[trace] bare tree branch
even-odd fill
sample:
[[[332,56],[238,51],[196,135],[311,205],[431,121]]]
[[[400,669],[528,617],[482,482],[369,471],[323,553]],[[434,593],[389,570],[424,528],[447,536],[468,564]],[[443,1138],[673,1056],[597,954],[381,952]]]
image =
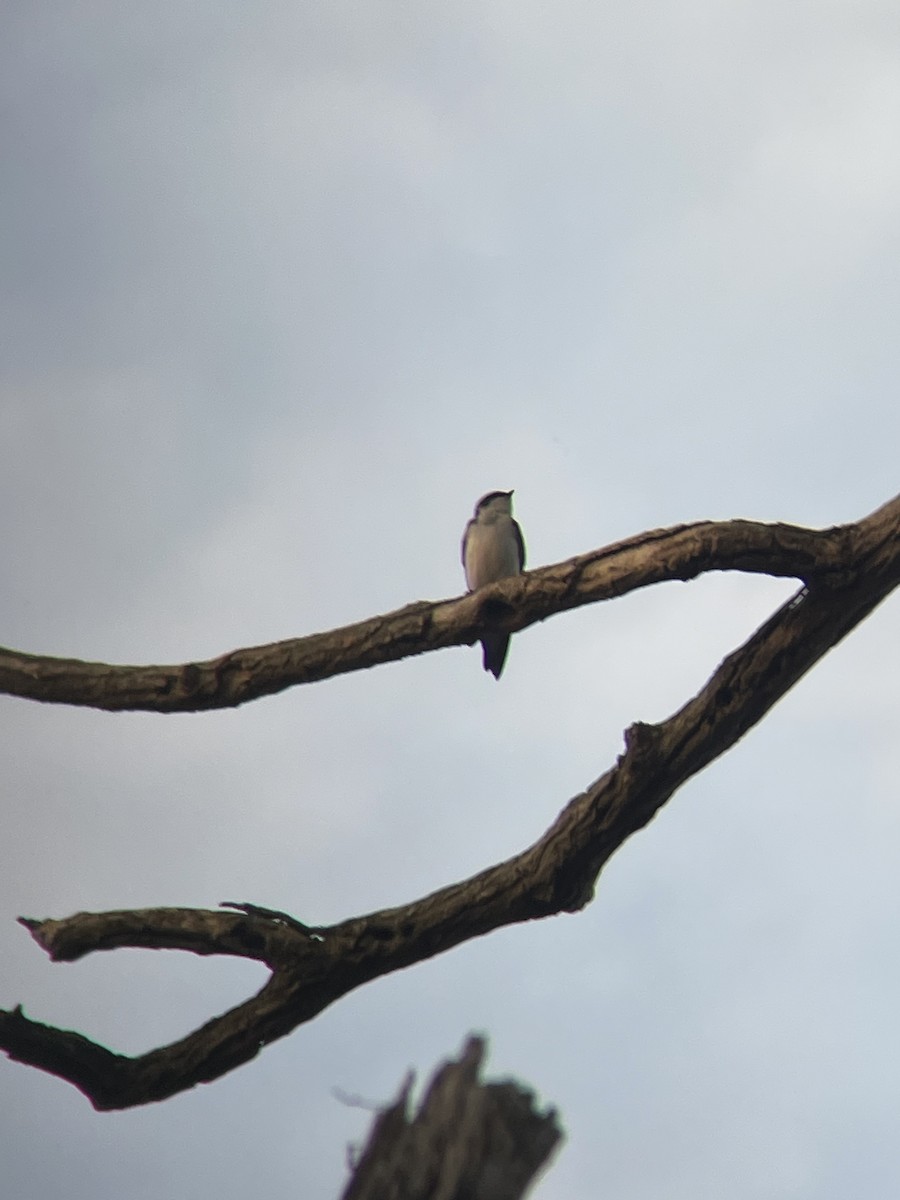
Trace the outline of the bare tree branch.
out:
[[[82,1037],[28,1020],[19,1009],[0,1015],[0,1045],[12,1058],[52,1072],[78,1086],[97,1108],[123,1108],[158,1100],[219,1076],[254,1057],[261,1047],[308,1021],[341,996],[379,976],[416,963],[503,926],[581,908],[589,902],[603,864],[630,835],[645,825],[681,784],[735,744],[823,654],[868,615],[900,580],[900,497],[859,524],[812,538],[841,544],[843,556],[810,573],[810,582],[718,667],[704,688],[661,725],[634,725],[626,732],[626,748],[614,767],[569,803],[537,843],[510,859],[412,903],[318,928],[248,904],[231,913],[172,909],[75,915],[62,920],[22,921],[54,960],[72,960],[96,950],[130,946],[183,949],[202,954],[226,954],[255,959],[268,965],[272,976],[257,995],[173,1044],[134,1058],[114,1055]],[[509,627],[521,627],[519,613],[509,616]],[[572,579],[571,564],[561,572]],[[660,542],[670,549],[670,534]]]
[[[235,650],[208,661],[164,666],[121,666],[31,655],[0,647],[0,692],[41,701],[93,707],[107,710],[194,711],[231,707],[286,689],[444,647],[473,644],[488,628],[497,627],[516,632],[555,614],[664,581],[687,580],[709,571],[739,571],[797,578],[807,583],[841,576],[853,563],[864,522],[822,530],[740,521],[704,522],[648,532],[614,545],[487,586],[476,593],[453,600],[414,603],[396,611],[332,631],[261,646]],[[895,529],[899,513],[893,510]]]
[[[432,1200],[436,1197],[464,1197],[468,1200],[520,1200],[562,1137],[553,1108],[544,1114],[535,1110],[533,1094],[513,1082],[480,1083],[478,1073],[485,1051],[484,1040],[470,1036],[459,1061],[448,1061],[435,1073],[414,1119],[407,1116],[413,1077],[408,1075],[395,1102],[377,1114],[368,1142],[341,1200]]]

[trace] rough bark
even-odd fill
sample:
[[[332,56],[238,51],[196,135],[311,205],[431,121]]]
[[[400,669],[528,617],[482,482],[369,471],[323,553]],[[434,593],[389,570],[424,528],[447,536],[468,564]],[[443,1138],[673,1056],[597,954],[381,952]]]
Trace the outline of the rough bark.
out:
[[[0,647],[0,692],[34,700],[115,710],[195,711],[232,707],[285,689],[445,647],[474,644],[490,628],[515,632],[558,613],[664,581],[692,579],[703,572],[733,570],[823,582],[839,577],[857,557],[856,546],[863,523],[822,530],[739,521],[701,523],[648,532],[619,543],[491,585],[471,595],[448,601],[422,602],[339,629],[287,641],[231,651],[212,660],[174,665],[126,666],[38,656]]]
[[[801,576],[805,585],[715,671],[707,684],[674,715],[659,725],[633,725],[626,733],[626,749],[614,766],[567,804],[549,830],[533,845],[508,860],[414,902],[324,927],[311,927],[285,915],[243,904],[231,912],[164,909],[75,915],[61,920],[22,921],[54,960],[73,960],[95,950],[139,946],[248,957],[267,963],[273,974],[257,995],[175,1043],[132,1059],[116,1054],[83,1037],[29,1020],[20,1009],[0,1014],[0,1046],[13,1058],[56,1074],[78,1086],[98,1109],[123,1108],[157,1100],[223,1075],[360,985],[505,925],[579,910],[591,900],[597,878],[608,857],[633,833],[644,826],[683,782],[737,742],[820,657],[863,619],[900,582],[900,501],[899,497],[860,523],[821,533],[766,526],[770,559],[762,549],[734,551],[732,522],[723,535],[731,550],[722,558],[718,536],[711,525],[653,535],[531,575],[543,578],[530,592],[529,576],[442,606],[455,611],[472,641],[483,626],[459,615],[468,604],[473,614],[503,598],[505,627],[516,629],[527,623],[518,604],[531,614],[547,580],[565,577],[572,592],[559,594],[555,611],[581,602],[582,588],[597,587],[607,595],[688,571],[734,568],[740,556],[743,569]],[[397,658],[424,648],[387,639]],[[683,553],[685,537],[690,546],[705,545],[704,557]],[[610,562],[632,566],[610,576]],[[596,571],[607,581],[583,584]],[[379,621],[404,623],[403,613]],[[340,657],[335,671],[353,669]],[[796,554],[789,570],[788,543]]]
[[[543,1113],[536,1110],[532,1093],[512,1081],[481,1083],[477,1077],[486,1047],[482,1039],[470,1037],[459,1060],[446,1062],[433,1076],[416,1115],[410,1120],[408,1113],[413,1076],[407,1077],[394,1104],[382,1110],[374,1121],[369,1139],[341,1200],[521,1200],[562,1137],[553,1108]]]

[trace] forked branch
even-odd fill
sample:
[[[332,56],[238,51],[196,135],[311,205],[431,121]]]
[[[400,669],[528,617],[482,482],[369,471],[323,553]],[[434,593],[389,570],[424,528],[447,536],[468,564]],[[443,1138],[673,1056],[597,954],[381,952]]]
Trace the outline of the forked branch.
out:
[[[128,946],[166,948],[247,957],[267,964],[272,974],[260,993],[176,1043],[134,1058],[116,1055],[78,1035],[30,1021],[19,1009],[0,1015],[0,1046],[13,1058],[51,1072],[77,1085],[98,1109],[123,1108],[158,1100],[223,1075],[357,987],[506,925],[581,909],[590,901],[601,867],[631,834],[645,825],[681,784],[735,744],[811,666],[876,607],[900,582],[900,501],[899,497],[862,522],[820,535],[800,530],[795,544],[808,552],[789,573],[785,553],[778,574],[800,574],[808,582],[713,673],[706,685],[680,710],[660,725],[633,725],[626,733],[626,748],[615,765],[567,805],[539,841],[512,858],[410,904],[316,928],[248,905],[240,912],[159,909],[73,916],[62,920],[24,921],[37,942],[56,960],[74,960],[96,950]],[[630,550],[611,550],[610,556],[645,554],[644,583],[677,576],[667,555],[683,534],[670,531],[629,542]],[[600,570],[601,551],[503,586],[508,603],[529,606],[529,580],[559,571],[578,593],[580,562],[588,574]],[[707,544],[707,557],[693,571],[723,568]],[[653,537],[668,565],[651,567]],[[508,628],[517,629],[527,624],[518,608],[510,613]],[[477,607],[480,594],[444,608]],[[557,610],[574,605],[558,597]],[[824,548],[814,563],[811,547]]]

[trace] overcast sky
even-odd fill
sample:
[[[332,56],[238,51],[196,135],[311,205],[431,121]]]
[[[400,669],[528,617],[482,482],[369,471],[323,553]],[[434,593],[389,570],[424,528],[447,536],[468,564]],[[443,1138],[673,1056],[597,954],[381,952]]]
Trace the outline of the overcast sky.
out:
[[[463,589],[458,538],[480,494],[512,486],[533,567],[657,526],[731,516],[824,526],[862,517],[897,492],[900,272],[900,13],[884,1],[557,3],[114,2],[8,0],[0,17],[0,513],[2,642],[22,650],[119,662],[175,662],[308,633]],[[516,1074],[560,1110],[568,1141],[534,1194],[540,1200],[823,1200],[900,1195],[898,1004],[898,607],[890,600],[810,674],[734,751],[691,782],[610,863],[586,912],[507,930],[359,990],[227,1078],[147,1109],[98,1115],[71,1085],[0,1061],[0,1162],[11,1200],[191,1200],[338,1196],[349,1144],[362,1140],[371,1114],[340,1104],[333,1088],[385,1103],[410,1066],[425,1076],[474,1029],[490,1035],[489,1075]],[[130,950],[52,966],[14,920],[83,910],[253,900],[322,924],[410,900],[525,848],[619,753],[627,724],[667,717],[792,589],[790,583],[732,575],[665,587],[556,618],[516,636],[500,683],[482,671],[478,649],[452,649],[213,714],[113,715],[0,699],[4,829],[0,844],[0,1001],[133,1054],[173,1039],[254,991],[265,977],[258,965]]]

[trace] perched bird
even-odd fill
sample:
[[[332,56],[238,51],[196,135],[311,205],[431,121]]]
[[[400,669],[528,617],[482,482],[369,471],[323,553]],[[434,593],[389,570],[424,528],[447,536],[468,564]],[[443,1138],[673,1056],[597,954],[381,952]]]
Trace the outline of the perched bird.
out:
[[[462,543],[462,561],[469,590],[474,591],[489,583],[520,573],[525,565],[525,550],[521,529],[511,515],[513,491],[492,491],[478,500],[473,517],[467,524]],[[505,633],[488,633],[482,639],[484,669],[499,679],[508,649],[509,635]]]

